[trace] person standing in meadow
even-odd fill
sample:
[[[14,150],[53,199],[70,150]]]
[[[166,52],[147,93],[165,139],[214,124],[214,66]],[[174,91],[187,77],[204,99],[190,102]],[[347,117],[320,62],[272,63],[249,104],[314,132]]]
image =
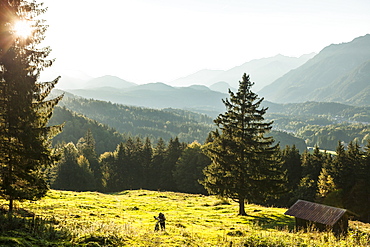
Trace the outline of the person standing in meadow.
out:
[[[161,230],[165,230],[165,221],[166,219],[163,213],[159,213],[158,217],[154,216],[154,217],[157,221],[155,228],[155,231],[158,231],[160,226]]]

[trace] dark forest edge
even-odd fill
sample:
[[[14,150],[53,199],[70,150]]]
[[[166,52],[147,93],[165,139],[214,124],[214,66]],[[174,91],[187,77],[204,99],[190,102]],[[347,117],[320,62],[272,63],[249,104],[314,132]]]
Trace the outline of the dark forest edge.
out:
[[[69,143],[59,148],[61,159],[49,172],[49,181],[51,188],[65,190],[115,192],[130,189],[143,189],[207,194],[206,190],[197,182],[204,179],[203,169],[212,162],[203,151],[205,145],[195,142],[189,144],[180,142],[178,138],[173,139],[166,143],[161,139],[156,145],[152,144],[149,138],[143,139],[139,138],[133,139],[129,138],[126,142],[119,144],[115,151],[98,155],[95,151],[95,141],[90,130],[75,144]],[[288,207],[298,199],[321,202],[329,205],[346,208],[360,215],[362,220],[369,222],[369,213],[370,204],[365,200],[359,198],[369,198],[368,190],[370,179],[370,171],[366,171],[370,161],[370,146],[368,142],[366,152],[357,143],[351,142],[346,150],[342,143],[338,143],[336,155],[320,151],[317,146],[312,152],[305,151],[301,154],[295,146],[281,147],[280,152],[283,162],[282,166],[287,176],[286,193],[276,195],[274,199],[266,201],[250,201],[266,205],[272,205],[282,207]]]

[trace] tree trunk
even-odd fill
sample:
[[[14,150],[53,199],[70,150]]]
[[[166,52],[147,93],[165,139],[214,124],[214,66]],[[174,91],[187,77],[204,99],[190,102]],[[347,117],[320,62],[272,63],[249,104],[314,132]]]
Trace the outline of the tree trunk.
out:
[[[13,213],[13,204],[14,200],[11,198],[9,200],[9,212],[8,210],[9,214],[11,214]]]
[[[238,201],[239,203],[239,211],[238,215],[242,216],[246,216],[247,215],[245,211],[245,200],[244,196],[240,196]]]

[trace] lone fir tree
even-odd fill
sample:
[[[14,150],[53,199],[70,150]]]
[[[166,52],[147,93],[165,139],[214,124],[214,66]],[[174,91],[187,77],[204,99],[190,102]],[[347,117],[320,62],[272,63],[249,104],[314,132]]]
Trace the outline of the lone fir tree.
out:
[[[35,200],[45,195],[48,188],[42,169],[53,161],[53,156],[49,147],[48,139],[61,130],[61,126],[46,126],[54,108],[62,96],[52,99],[46,99],[58,81],[59,77],[51,82],[41,83],[37,82],[41,71],[52,64],[52,60],[46,59],[50,52],[50,48],[38,48],[39,43],[43,40],[46,27],[37,17],[45,11],[39,3],[20,0],[0,0],[0,125],[0,196],[9,201],[9,212],[13,211],[13,200]],[[29,26],[29,33],[19,33],[17,29],[17,23]]]
[[[209,193],[232,199],[239,203],[239,215],[246,215],[244,206],[246,201],[251,202],[259,202],[263,201],[281,189],[284,181],[284,176],[281,170],[281,162],[279,156],[279,149],[278,145],[273,145],[274,141],[272,137],[266,137],[265,135],[272,127],[272,122],[264,122],[264,116],[268,108],[260,108],[263,98],[258,98],[258,95],[250,91],[253,84],[245,73],[239,83],[239,88],[236,94],[229,90],[230,99],[222,100],[227,110],[224,114],[220,114],[214,121],[219,129],[213,132],[213,141],[206,145],[206,150],[213,163],[204,169],[205,179],[201,182]]]

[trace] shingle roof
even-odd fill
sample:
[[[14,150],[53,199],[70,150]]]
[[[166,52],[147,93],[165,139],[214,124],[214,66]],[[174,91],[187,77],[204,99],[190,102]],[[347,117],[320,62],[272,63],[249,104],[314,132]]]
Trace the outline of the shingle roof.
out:
[[[347,211],[347,210],[339,208],[324,205],[306,201],[302,200],[299,200],[289,208],[284,214],[292,216],[302,219],[327,225],[333,226]]]

